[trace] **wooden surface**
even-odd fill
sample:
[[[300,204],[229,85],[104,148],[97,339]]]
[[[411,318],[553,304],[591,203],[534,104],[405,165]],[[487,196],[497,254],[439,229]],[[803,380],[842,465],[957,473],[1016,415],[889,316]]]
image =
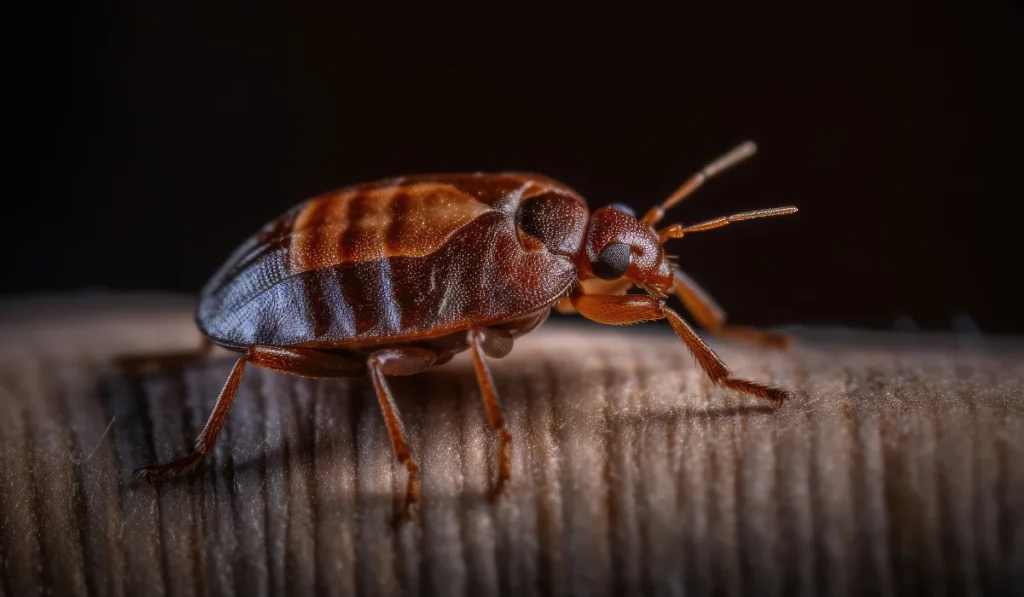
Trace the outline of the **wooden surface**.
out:
[[[583,595],[642,593],[665,595],[1024,595],[1024,340],[971,336],[794,330],[797,346],[784,354],[711,340],[736,373],[794,388],[798,398],[776,413],[739,394],[712,389],[667,325],[650,324],[619,328],[551,321],[492,366],[513,437],[513,480],[506,497],[493,504],[486,495],[497,461],[467,355],[425,375],[391,380],[423,473],[424,507],[414,523],[395,527],[390,519],[405,489],[405,470],[397,466],[368,380],[311,381],[250,367],[213,457],[190,478],[155,488],[134,482],[129,473],[138,466],[183,456],[200,429],[233,362],[224,352],[182,372],[124,380],[104,364],[113,353],[192,346],[197,340],[188,302],[171,297],[19,300],[0,307],[0,595],[304,595],[308,594]]]

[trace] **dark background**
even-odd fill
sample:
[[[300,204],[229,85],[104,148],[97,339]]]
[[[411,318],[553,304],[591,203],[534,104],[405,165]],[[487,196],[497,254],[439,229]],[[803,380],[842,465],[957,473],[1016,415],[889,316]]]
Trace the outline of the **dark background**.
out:
[[[722,303],[735,321],[754,324],[795,323],[890,327],[901,314],[932,330],[950,327],[951,318],[964,313],[987,332],[1024,332],[1019,239],[1021,100],[1020,20],[1010,0],[955,4],[891,2],[728,5],[719,11],[676,3],[671,12],[588,9],[564,15],[518,5],[477,4],[469,11],[405,13],[396,4],[375,15],[303,3],[89,3],[59,7],[38,3],[17,8],[17,112],[11,116],[15,152],[7,194],[3,253],[9,261],[0,291],[14,293],[84,289],[152,289],[194,293],[239,241],[291,204],[322,191],[373,178],[411,172],[514,169],[544,172],[575,187],[594,205],[626,201],[641,210],[662,199],[703,163],[748,137],[760,145],[757,157],[709,184],[671,215],[688,223],[737,211],[792,204],[802,208],[797,216],[746,223],[676,242],[682,265]]]

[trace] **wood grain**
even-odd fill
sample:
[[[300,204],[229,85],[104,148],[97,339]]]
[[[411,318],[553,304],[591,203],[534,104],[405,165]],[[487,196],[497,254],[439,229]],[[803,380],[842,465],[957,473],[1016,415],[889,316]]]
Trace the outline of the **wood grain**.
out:
[[[106,362],[124,352],[187,347],[198,342],[189,301],[170,297],[23,298],[0,307],[0,596],[61,595],[608,595],[913,595],[1024,594],[1024,342],[1019,338],[795,329],[796,347],[785,353],[710,340],[737,374],[796,389],[797,400],[774,412],[746,397],[711,387],[666,324],[613,328],[552,320],[492,367],[514,444],[509,494],[494,504],[486,496],[496,470],[496,443],[488,429],[468,354],[424,375],[390,380],[423,472],[424,507],[414,523],[396,527],[390,519],[404,495],[405,468],[396,465],[369,380],[312,381],[250,368],[213,456],[191,477],[155,488],[134,482],[129,473],[138,466],[182,456],[200,430],[233,361],[221,353],[182,371],[130,379],[117,376]]]

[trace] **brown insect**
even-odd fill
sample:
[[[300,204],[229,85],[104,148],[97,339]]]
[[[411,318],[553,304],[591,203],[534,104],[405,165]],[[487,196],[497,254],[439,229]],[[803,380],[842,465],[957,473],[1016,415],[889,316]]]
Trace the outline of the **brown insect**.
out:
[[[773,345],[785,344],[784,336],[726,324],[726,314],[689,278],[676,267],[661,246],[667,241],[743,220],[794,213],[797,208],[787,207],[742,213],[688,226],[674,224],[655,230],[665,211],[689,195],[709,178],[752,154],[756,146],[745,142],[692,176],[661,204],[637,219],[628,208],[615,205],[590,212],[585,200],[566,185],[537,174],[521,173],[416,175],[361,184],[325,194],[295,206],[245,241],[202,289],[196,320],[207,342],[241,353],[191,454],[173,463],[139,469],[140,477],[153,481],[191,469],[210,451],[224,423],[247,364],[305,377],[330,378],[369,374],[375,388],[397,460],[408,468],[407,505],[419,502],[418,468],[412,457],[386,376],[415,374],[448,361],[457,353],[470,350],[490,426],[500,437],[499,489],[509,479],[511,435],[505,426],[486,357],[502,358],[512,350],[514,339],[539,327],[553,309],[577,313],[602,324],[628,324],[666,318],[713,382],[781,405],[791,395],[785,390],[734,377],[727,366],[665,302],[673,292],[702,326],[713,333]],[[644,293],[627,293],[636,286]]]

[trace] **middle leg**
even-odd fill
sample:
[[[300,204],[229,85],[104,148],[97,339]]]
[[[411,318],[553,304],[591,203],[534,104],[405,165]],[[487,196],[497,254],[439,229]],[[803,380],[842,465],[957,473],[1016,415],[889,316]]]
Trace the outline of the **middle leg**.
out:
[[[501,342],[494,342],[501,337],[495,336],[488,338],[487,331],[477,329],[470,331],[470,342],[475,371],[481,391],[489,424],[492,430],[498,433],[500,438],[499,453],[499,468],[498,481],[494,489],[495,496],[503,489],[510,477],[510,445],[513,438],[505,425],[503,414],[500,409],[497,393],[492,375],[484,359],[485,354],[499,358],[506,355],[511,349],[511,339],[508,340],[507,346],[497,346]]]
[[[398,461],[406,466],[408,473],[407,496],[403,513],[407,517],[412,506],[419,503],[421,498],[419,486],[419,468],[413,458],[405,438],[405,430],[393,395],[384,380],[385,375],[403,376],[419,373],[427,369],[437,361],[437,353],[424,348],[414,347],[404,347],[378,350],[372,353],[367,362],[371,378],[375,388],[393,447],[394,455]]]

